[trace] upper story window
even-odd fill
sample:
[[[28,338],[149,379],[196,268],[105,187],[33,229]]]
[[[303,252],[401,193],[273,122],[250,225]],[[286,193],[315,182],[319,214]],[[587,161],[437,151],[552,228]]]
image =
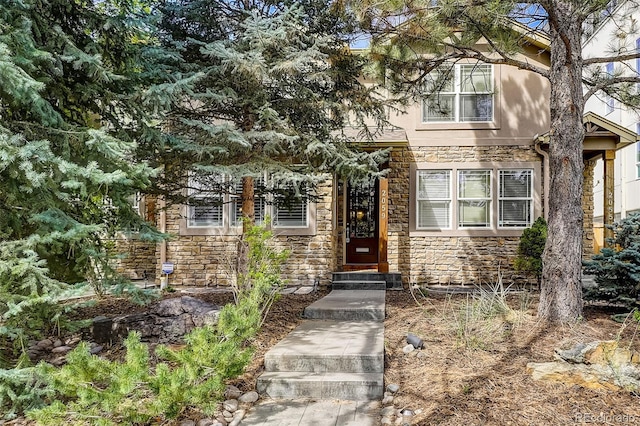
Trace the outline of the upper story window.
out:
[[[635,67],[636,73],[640,74],[640,58],[637,58],[636,61],[636,69]],[[636,53],[640,52],[640,38],[639,38],[637,39],[636,40]],[[636,87],[637,87],[637,92],[640,93],[640,83],[638,83]]]
[[[457,64],[452,67],[442,67],[430,73],[425,82],[425,98],[423,102],[422,122],[488,122],[493,120],[494,108],[494,85],[493,66],[489,64]]]
[[[636,142],[636,178],[640,179],[640,142]],[[640,123],[636,123],[636,133],[640,134]]]
[[[193,202],[186,206],[186,228],[196,229],[200,228],[215,229],[223,233],[234,233],[242,226],[242,181],[232,182],[228,177],[220,175],[211,175],[202,177],[189,177],[189,195]],[[257,224],[263,224],[266,217],[270,217],[272,221],[269,225],[276,229],[283,228],[303,228],[311,232],[311,204],[306,194],[306,187],[297,190],[293,186],[285,188],[278,196],[267,197],[264,190],[267,180],[267,176],[254,179],[255,196],[254,203],[255,220]]]
[[[615,99],[610,96],[605,94],[605,114],[609,114],[613,112],[615,107]],[[611,61],[605,65],[605,71],[609,78],[613,77],[614,75],[614,65]]]
[[[436,170],[416,170],[416,230],[433,230],[490,229],[523,228],[532,225],[534,214],[534,170],[529,168],[495,168],[461,169],[452,168]]]

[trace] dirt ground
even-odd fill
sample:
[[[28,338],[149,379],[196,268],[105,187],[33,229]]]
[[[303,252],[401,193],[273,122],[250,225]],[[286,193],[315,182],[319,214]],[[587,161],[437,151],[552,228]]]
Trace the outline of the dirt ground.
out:
[[[589,424],[594,417],[604,420],[590,423],[611,424],[640,424],[640,397],[627,392],[597,391],[574,386],[533,381],[525,368],[527,363],[553,361],[554,348],[568,348],[580,342],[587,343],[596,340],[614,340],[620,332],[622,341],[638,350],[637,325],[624,328],[610,319],[610,312],[604,308],[586,307],[584,320],[571,325],[543,326],[535,318],[536,296],[515,295],[510,297],[510,305],[522,313],[508,322],[500,322],[503,329],[497,329],[490,324],[470,325],[464,331],[461,310],[473,301],[466,295],[413,298],[409,292],[387,292],[385,331],[386,357],[385,382],[400,384],[400,390],[396,398],[396,406],[422,412],[412,418],[412,424],[429,425],[560,425]],[[424,349],[406,354],[402,351],[408,331],[424,340]],[[635,416],[635,421],[623,421],[625,416]]]
[[[610,319],[610,310],[587,306],[584,320],[571,325],[543,326],[535,319],[536,295],[514,295],[509,297],[509,303],[513,308],[512,317],[486,322],[469,320],[463,312],[473,301],[469,295],[443,296],[412,295],[409,291],[387,292],[385,331],[385,384],[395,383],[401,387],[394,400],[396,408],[406,408],[416,412],[409,423],[417,425],[557,425],[589,424],[583,420],[600,416],[601,424],[621,424],[615,416],[636,416],[627,424],[640,424],[640,397],[626,392],[599,391],[573,386],[533,381],[526,370],[526,363],[552,361],[554,348],[572,346],[577,343],[620,338],[638,351],[640,345],[637,326],[624,327]],[[256,349],[254,360],[245,373],[233,383],[244,391],[254,389],[256,377],[263,371],[263,357],[267,350],[285,336],[302,321],[302,310],[325,293],[320,292],[309,295],[284,295],[274,304],[260,333],[253,343]],[[104,301],[93,307],[83,309],[78,316],[88,318],[100,315],[112,316],[144,310],[120,299]],[[424,340],[424,349],[405,354],[403,349],[408,331]],[[190,294],[216,304],[223,304],[233,299],[230,293]],[[121,351],[115,347],[106,352],[116,355]]]

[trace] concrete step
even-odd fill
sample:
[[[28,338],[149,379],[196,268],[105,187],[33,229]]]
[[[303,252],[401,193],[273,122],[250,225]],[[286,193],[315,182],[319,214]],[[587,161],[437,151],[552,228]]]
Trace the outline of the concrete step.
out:
[[[390,272],[386,273],[361,271],[351,271],[349,272],[334,272],[332,275],[332,283],[334,284],[341,281],[385,281],[387,290],[403,290],[402,277],[400,272]]]
[[[332,399],[340,399],[358,401],[372,400],[382,398],[384,389],[383,382],[383,373],[348,373],[344,372],[332,373],[328,372],[322,373],[296,372],[265,372],[257,379],[257,391],[261,394],[265,394],[272,398],[284,398],[288,399],[303,398]]]
[[[266,353],[264,361],[265,370],[271,372],[281,371],[322,373],[323,372],[361,372],[365,373],[384,372],[384,327],[382,322],[374,321],[360,321],[356,322],[329,320],[314,320],[304,322]]]
[[[328,319],[350,321],[383,321],[385,316],[385,291],[381,290],[333,290],[331,293],[308,306],[304,311],[304,317],[310,319]]]
[[[350,280],[344,280],[340,281],[336,281],[332,283],[332,289],[335,290],[386,290],[388,284],[384,281],[372,281]]]

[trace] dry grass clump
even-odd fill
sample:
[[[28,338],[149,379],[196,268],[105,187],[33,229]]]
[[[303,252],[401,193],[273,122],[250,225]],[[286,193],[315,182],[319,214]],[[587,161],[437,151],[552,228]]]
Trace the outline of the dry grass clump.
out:
[[[537,295],[511,292],[501,285],[492,285],[474,294],[450,295],[432,295],[415,292],[387,292],[387,317],[385,324],[386,362],[385,383],[398,383],[401,389],[395,399],[396,407],[421,411],[412,419],[412,424],[427,425],[540,425],[581,424],[580,420],[600,413],[633,416],[640,422],[640,400],[633,394],[591,390],[557,384],[533,381],[526,371],[527,362],[553,361],[554,348],[568,347],[577,343],[620,338],[626,344],[638,349],[637,327],[628,326],[624,328],[610,319],[608,312],[588,307],[585,312],[585,319],[574,324],[551,326],[538,322],[536,317]],[[402,352],[408,331],[423,339],[426,348],[407,354]]]

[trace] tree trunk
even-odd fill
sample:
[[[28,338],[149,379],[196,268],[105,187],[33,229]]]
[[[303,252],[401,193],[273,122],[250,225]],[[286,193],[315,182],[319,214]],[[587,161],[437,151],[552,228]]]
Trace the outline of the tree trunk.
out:
[[[242,205],[241,209],[242,213],[243,227],[243,231],[238,246],[237,270],[240,277],[247,274],[248,270],[248,245],[245,236],[249,228],[255,224],[254,183],[253,177],[248,176],[242,177],[242,190],[241,201]]]
[[[543,267],[540,300],[538,311],[540,319],[565,322],[580,318],[582,314],[582,295],[581,282],[583,219],[582,202],[583,180],[583,143],[584,137],[583,114],[584,106],[582,86],[581,23],[580,13],[572,1],[553,1],[548,8],[551,38],[551,66],[549,78],[551,85],[550,110],[551,118],[550,149],[550,194],[546,194],[549,198],[548,238],[543,255]]]

